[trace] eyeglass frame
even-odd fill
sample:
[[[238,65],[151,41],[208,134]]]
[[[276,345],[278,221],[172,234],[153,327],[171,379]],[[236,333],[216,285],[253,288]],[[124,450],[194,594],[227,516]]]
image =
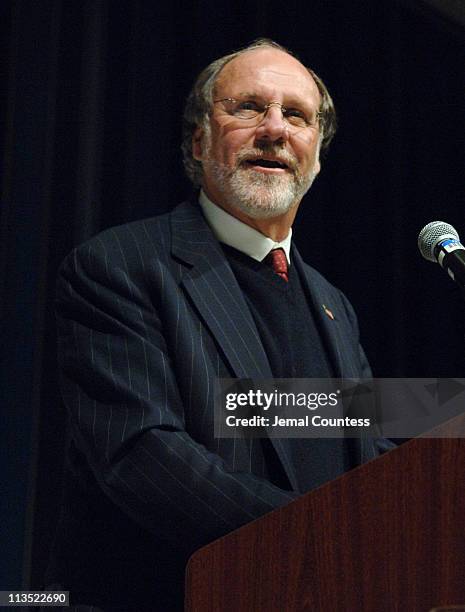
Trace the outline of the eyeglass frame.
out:
[[[261,119],[258,121],[257,126],[265,118],[268,111],[271,106],[275,105],[280,107],[283,119],[287,123],[289,127],[294,128],[301,129],[305,129],[309,127],[314,128],[318,125],[319,120],[323,113],[319,109],[315,113],[315,119],[314,123],[309,123],[305,116],[303,117],[306,125],[301,127],[290,124],[285,114],[289,109],[282,104],[276,101],[273,101],[263,106],[263,111],[257,113],[257,118],[262,115]],[[226,101],[233,102],[241,102],[241,100],[235,98],[229,97],[219,99],[217,100],[213,100],[213,104]],[[239,117],[235,117],[240,120],[245,121],[255,119],[255,117],[247,118]],[[245,102],[253,100],[243,100]]]

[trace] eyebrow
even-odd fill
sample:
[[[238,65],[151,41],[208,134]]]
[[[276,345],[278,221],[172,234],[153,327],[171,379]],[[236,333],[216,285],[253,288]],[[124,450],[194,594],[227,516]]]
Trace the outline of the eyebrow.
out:
[[[286,107],[293,108],[295,107],[300,108],[304,107],[311,108],[305,100],[298,100],[292,97],[288,103],[283,105]],[[264,96],[255,92],[247,91],[249,92],[240,92],[237,97],[246,98],[254,98],[259,99],[265,101]]]
[[[255,92],[240,92],[239,95],[241,97],[260,98],[264,98]]]

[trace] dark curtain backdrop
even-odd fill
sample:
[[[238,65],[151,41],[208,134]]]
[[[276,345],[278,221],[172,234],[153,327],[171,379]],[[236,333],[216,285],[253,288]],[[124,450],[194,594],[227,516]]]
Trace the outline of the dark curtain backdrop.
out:
[[[365,2],[290,1],[180,2],[85,0],[78,2],[2,1],[0,11],[2,65],[0,113],[3,153],[0,239],[2,307],[1,463],[2,467],[0,589],[20,588],[24,560],[24,584],[38,587],[57,513],[63,450],[66,435],[64,411],[58,394],[53,306],[54,280],[59,263],[70,249],[107,226],[166,211],[191,192],[183,173],[179,149],[183,102],[195,75],[211,60],[260,36],[269,36],[294,50],[325,79],[339,109],[340,129],[318,179],[302,204],[295,239],[306,259],[346,292],[358,312],[364,344],[377,376],[464,377],[464,304],[459,291],[439,268],[421,259],[416,246],[417,233],[426,222],[444,218],[465,235],[463,184],[465,151],[464,138],[464,30],[420,1],[373,0]]]

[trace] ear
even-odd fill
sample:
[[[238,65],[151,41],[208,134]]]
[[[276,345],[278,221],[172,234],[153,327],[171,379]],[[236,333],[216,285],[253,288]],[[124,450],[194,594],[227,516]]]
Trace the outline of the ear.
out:
[[[194,158],[198,161],[202,161],[203,150],[202,152],[203,131],[201,127],[197,127],[194,132],[192,138],[192,153]]]

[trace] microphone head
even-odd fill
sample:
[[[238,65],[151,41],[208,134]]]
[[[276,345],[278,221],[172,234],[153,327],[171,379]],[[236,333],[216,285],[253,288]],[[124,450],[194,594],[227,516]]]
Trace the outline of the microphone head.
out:
[[[418,247],[423,257],[428,260],[434,262],[438,262],[434,252],[437,245],[440,242],[447,239],[459,240],[458,234],[454,227],[447,223],[440,221],[435,221],[426,225],[420,232],[418,238]]]

